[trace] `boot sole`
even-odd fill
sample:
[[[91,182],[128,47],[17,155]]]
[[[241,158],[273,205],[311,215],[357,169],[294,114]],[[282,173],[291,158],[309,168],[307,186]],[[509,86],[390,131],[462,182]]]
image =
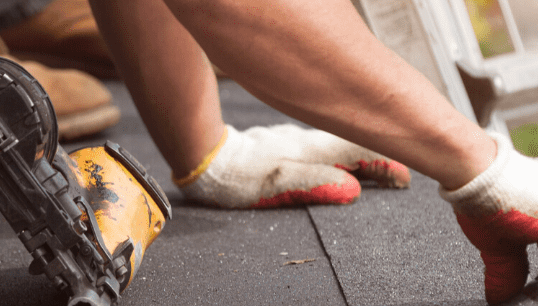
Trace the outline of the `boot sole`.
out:
[[[104,105],[97,108],[84,112],[70,115],[57,116],[60,140],[68,141],[98,133],[103,130],[116,124],[119,120],[121,116],[120,109],[114,105]]]

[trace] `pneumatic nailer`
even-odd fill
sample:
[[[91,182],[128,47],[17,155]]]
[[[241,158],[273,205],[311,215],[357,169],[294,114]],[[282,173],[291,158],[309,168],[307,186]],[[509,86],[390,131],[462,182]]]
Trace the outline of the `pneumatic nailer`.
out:
[[[129,286],[140,265],[145,251],[162,230],[167,219],[171,218],[171,207],[159,185],[129,153],[117,144],[108,141],[104,146],[86,148],[67,154],[58,143],[58,130],[55,114],[50,100],[40,84],[27,71],[17,64],[0,57],[0,210],[10,225],[33,258],[28,271],[35,275],[45,274],[55,287],[66,292],[70,296],[68,306],[108,306],[117,304],[123,291]]]

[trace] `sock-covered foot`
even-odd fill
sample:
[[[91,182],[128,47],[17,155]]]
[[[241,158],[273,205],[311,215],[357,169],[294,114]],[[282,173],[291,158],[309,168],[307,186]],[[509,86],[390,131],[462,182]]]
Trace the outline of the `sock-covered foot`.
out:
[[[269,128],[255,127],[240,133],[229,125],[219,145],[212,153],[208,155],[202,164],[186,178],[173,180],[189,200],[226,208],[264,208],[304,204],[347,204],[359,197],[361,190],[358,180],[345,170],[353,171],[361,176],[376,179],[382,186],[407,187],[410,181],[410,174],[406,167],[379,154],[370,151],[330,134],[317,130],[306,130],[293,125],[282,125]]]
[[[522,289],[526,281],[529,267],[526,250],[526,245],[538,242],[538,185],[535,178],[538,173],[538,162],[520,154],[511,147],[508,139],[499,134],[491,134],[497,143],[498,152],[495,160],[486,171],[464,186],[454,191],[447,191],[440,187],[440,193],[443,198],[452,204],[459,223],[467,237],[481,252],[481,256],[485,265],[485,292],[488,303],[493,304],[504,302],[518,294]]]

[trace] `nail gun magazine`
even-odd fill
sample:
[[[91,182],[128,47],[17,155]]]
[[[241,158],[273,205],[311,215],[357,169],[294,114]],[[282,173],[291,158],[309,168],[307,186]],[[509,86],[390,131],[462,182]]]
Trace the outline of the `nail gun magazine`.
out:
[[[171,207],[162,189],[133,156],[117,144],[109,141],[102,146],[84,148],[68,154],[59,144],[56,117],[50,99],[39,83],[24,68],[9,60],[0,57],[0,211],[32,257],[29,273],[35,275],[44,274],[58,290],[66,292],[69,306],[100,306],[117,305],[124,290],[129,286],[141,264],[145,251],[161,232],[167,220],[171,218]]]

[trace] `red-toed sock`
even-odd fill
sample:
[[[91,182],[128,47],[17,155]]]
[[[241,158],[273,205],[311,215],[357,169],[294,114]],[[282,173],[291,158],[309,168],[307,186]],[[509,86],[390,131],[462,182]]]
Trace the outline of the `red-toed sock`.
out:
[[[469,239],[481,252],[481,256],[485,265],[485,292],[488,303],[493,304],[504,302],[518,294],[523,287],[527,279],[529,264],[527,258],[526,245],[538,242],[538,185],[536,179],[538,172],[538,162],[515,151],[511,146],[508,139],[498,133],[490,134],[497,144],[497,157],[487,170],[458,190],[450,191],[440,188],[440,195],[453,206],[458,222]]]
[[[184,194],[187,200],[210,204],[226,208],[265,208],[303,204],[349,204],[359,197],[361,190],[358,180],[345,170],[351,171],[355,174],[378,181],[382,186],[399,187],[407,187],[410,181],[409,170],[404,166],[383,156],[351,143],[328,133],[317,130],[308,130],[292,125],[281,125],[272,127],[254,127],[240,133],[229,125],[218,146],[204,160],[201,165],[188,176],[174,181]]]

